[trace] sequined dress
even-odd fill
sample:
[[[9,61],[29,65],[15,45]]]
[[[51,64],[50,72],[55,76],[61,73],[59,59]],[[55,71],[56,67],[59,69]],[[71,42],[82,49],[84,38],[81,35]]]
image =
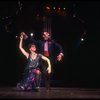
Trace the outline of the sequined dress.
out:
[[[27,64],[24,71],[23,75],[23,79],[17,84],[17,90],[31,90],[35,87],[36,87],[35,79],[36,73],[35,74],[36,69],[40,69],[39,66],[40,63],[39,60],[41,58],[41,54],[37,54],[37,57],[33,60],[29,55],[29,58],[27,60]]]

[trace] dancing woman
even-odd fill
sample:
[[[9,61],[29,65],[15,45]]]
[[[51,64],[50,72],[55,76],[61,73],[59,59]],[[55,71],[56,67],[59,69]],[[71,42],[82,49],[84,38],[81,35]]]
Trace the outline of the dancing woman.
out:
[[[20,90],[30,90],[34,89],[39,90],[40,85],[41,73],[39,65],[40,65],[40,61],[39,63],[40,58],[46,61],[47,61],[48,65],[47,70],[48,73],[51,73],[51,64],[49,59],[41,54],[36,53],[36,45],[33,43],[29,45],[29,51],[31,52],[27,52],[23,47],[23,45],[22,47],[24,37],[23,32],[22,32],[20,36],[19,48],[23,55],[25,55],[25,56],[27,59],[27,64],[24,71],[24,76],[22,80],[17,84],[17,89]]]

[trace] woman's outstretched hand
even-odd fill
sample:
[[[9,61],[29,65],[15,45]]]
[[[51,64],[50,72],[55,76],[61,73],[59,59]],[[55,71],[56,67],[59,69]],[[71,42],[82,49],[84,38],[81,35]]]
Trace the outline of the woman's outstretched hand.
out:
[[[24,32],[21,32],[20,37],[20,39],[23,39],[24,34],[22,33]]]
[[[24,39],[27,39],[28,37],[25,32],[21,32],[21,36],[22,35]]]
[[[47,70],[49,75],[51,72],[51,68],[48,67]]]

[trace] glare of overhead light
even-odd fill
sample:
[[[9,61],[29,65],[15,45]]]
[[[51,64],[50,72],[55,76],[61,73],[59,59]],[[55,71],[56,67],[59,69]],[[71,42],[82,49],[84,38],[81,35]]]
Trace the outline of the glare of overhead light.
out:
[[[81,41],[84,41],[84,38],[81,38]]]
[[[15,37],[18,38],[18,36]]]
[[[66,10],[65,6],[63,9],[64,10]]]
[[[31,36],[33,36],[33,33],[30,33]]]
[[[53,9],[56,9],[56,7],[53,7]]]

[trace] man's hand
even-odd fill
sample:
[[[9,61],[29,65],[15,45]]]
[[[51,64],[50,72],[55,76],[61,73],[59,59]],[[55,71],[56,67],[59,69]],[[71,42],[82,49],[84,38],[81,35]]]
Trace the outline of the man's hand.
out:
[[[63,54],[61,53],[57,56],[57,60],[60,61],[62,60]]]

